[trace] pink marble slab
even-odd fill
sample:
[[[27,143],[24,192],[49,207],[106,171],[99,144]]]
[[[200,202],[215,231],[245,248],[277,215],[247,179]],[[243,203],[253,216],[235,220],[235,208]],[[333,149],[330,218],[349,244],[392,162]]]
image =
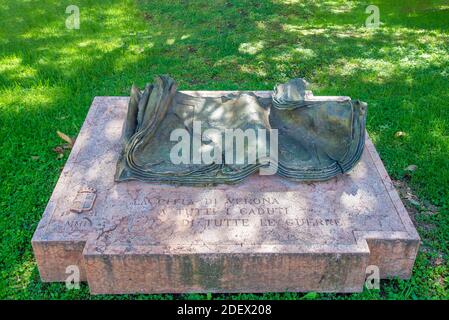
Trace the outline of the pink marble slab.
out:
[[[241,184],[210,187],[189,187],[142,183],[137,181],[117,183],[113,180],[117,158],[121,149],[120,138],[128,101],[128,97],[96,97],[32,240],[33,248],[42,280],[46,282],[67,280],[67,267],[75,265],[79,268],[82,281],[87,281],[93,294],[108,293],[254,292],[285,291],[353,292],[362,290],[369,266],[378,266],[382,278],[392,277],[409,278],[419,246],[420,239],[372,143],[368,137],[361,161],[348,173],[325,182],[313,183],[298,183],[276,176],[262,176],[255,174]],[[189,94],[216,96],[227,92],[190,91]],[[266,96],[271,93],[267,91],[255,93]]]

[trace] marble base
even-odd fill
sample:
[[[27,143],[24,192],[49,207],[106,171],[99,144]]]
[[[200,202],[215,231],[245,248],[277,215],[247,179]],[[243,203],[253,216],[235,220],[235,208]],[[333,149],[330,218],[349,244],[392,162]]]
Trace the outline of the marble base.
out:
[[[167,185],[153,185],[135,181],[114,183],[115,166],[121,148],[120,137],[128,101],[128,97],[96,97],[32,240],[33,248],[43,282],[66,281],[68,266],[79,267],[81,281],[87,281],[93,294],[132,293],[235,292],[309,291],[328,292],[354,292],[363,290],[368,265],[376,265],[379,269],[381,278],[392,277],[409,278],[419,246],[420,239],[372,143],[368,137],[361,161],[348,173],[325,182],[315,183],[298,183],[276,176],[253,175],[241,184],[199,188]],[[220,95],[224,92],[188,92],[199,95]],[[262,96],[271,92],[256,92]]]

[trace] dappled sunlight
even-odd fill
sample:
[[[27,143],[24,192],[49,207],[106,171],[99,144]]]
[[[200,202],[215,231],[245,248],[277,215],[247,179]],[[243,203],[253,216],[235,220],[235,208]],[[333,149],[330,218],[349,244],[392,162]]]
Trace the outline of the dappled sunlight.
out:
[[[105,129],[104,138],[112,142],[114,141],[118,141],[120,138],[122,133],[123,121],[115,119],[114,119],[110,121],[105,125]]]
[[[282,24],[282,29],[287,32],[295,32],[299,34],[304,36],[315,35],[319,35],[326,34],[328,30],[327,30],[323,28],[309,28],[305,29],[301,26],[289,24]]]
[[[253,55],[257,54],[258,53],[264,49],[265,43],[264,41],[255,41],[257,42],[248,43],[244,43],[240,44],[239,48],[239,52],[248,54]]]
[[[293,4],[297,4],[301,2],[301,0],[277,0],[274,2],[278,2],[289,5]]]
[[[329,8],[330,12],[338,14],[344,13],[348,13],[355,9],[358,5],[357,1],[343,1],[345,2],[337,1],[326,1],[326,5],[330,7]]]
[[[131,14],[134,13],[134,8],[130,8],[129,4],[125,1],[122,2],[118,1],[111,5],[107,5],[107,6],[99,4],[100,5],[85,7],[88,9],[88,13],[95,17],[93,10],[97,10],[101,11],[101,16],[103,17],[102,26],[110,30],[125,29],[130,24],[134,24],[135,17]],[[97,21],[92,20],[88,22],[93,23]],[[128,14],[124,14],[124,12],[128,12]]]
[[[170,38],[166,40],[166,44],[169,45],[173,45],[175,43],[175,39],[174,38]]]
[[[34,40],[32,41],[40,40],[44,40],[50,38],[54,38],[66,36],[68,32],[74,33],[74,31],[68,30],[66,29],[62,20],[60,23],[49,24],[28,30],[28,31],[21,34],[20,37],[24,40]]]
[[[14,289],[23,291],[27,289],[27,288],[31,283],[34,279],[34,274],[36,267],[36,263],[33,257],[27,256],[22,263],[17,265],[12,272],[15,279],[15,283],[8,284],[14,288]]]
[[[235,55],[229,55],[231,56],[226,56],[221,59],[217,60],[214,64],[215,67],[220,67],[228,65],[237,65],[238,61],[238,57]]]
[[[447,134],[447,130],[446,126],[447,126],[446,119],[433,119],[433,120],[429,125],[430,129],[428,133],[431,138],[435,141],[435,147],[436,149],[440,149],[448,154],[449,154],[449,135]]]
[[[295,46],[290,50],[282,53],[273,57],[272,56],[272,60],[277,62],[280,63],[286,63],[303,62],[310,59],[317,57],[315,53],[312,49],[304,48],[299,46]]]
[[[258,29],[265,30],[267,29],[267,26],[265,22],[263,21],[256,21],[256,26]]]
[[[449,58],[445,53],[443,49],[438,47],[432,47],[420,48],[412,44],[407,44],[403,46],[387,47],[383,47],[378,50],[379,58],[344,58],[338,59],[329,67],[328,72],[333,75],[352,76],[359,72],[365,72],[365,77],[374,82],[381,82],[399,74],[406,76],[409,71],[423,69],[430,67],[438,67],[443,65],[449,63]]]
[[[115,38],[109,39],[98,39],[96,38],[92,39],[87,39],[77,42],[73,43],[74,47],[64,53],[69,54],[75,55],[81,52],[75,46],[88,49],[91,52],[96,51],[104,53],[107,53],[119,48],[123,47],[123,40]],[[65,51],[61,50],[62,54]]]
[[[273,2],[291,6],[295,6],[306,7],[310,6],[316,9],[327,10],[332,13],[344,13],[349,12],[354,9],[358,5],[358,1],[344,0],[321,0],[311,1],[309,4],[307,1],[299,0],[273,0]]]
[[[300,47],[301,46],[298,46],[294,48],[294,51],[298,53],[299,54],[301,58],[309,59],[312,58],[317,57],[317,55],[312,49]]]
[[[256,75],[260,77],[264,77],[267,76],[267,72],[263,66],[263,65],[254,66],[252,65],[240,65],[239,67],[242,72],[252,75]]]
[[[289,24],[282,24],[283,30],[289,32],[302,36],[320,36],[324,38],[356,38],[369,39],[373,37],[377,32],[366,28],[362,25],[358,26],[350,25],[329,25],[324,28],[313,28]]]
[[[349,215],[359,215],[362,213],[368,215],[373,214],[373,212],[376,212],[376,203],[377,201],[376,196],[362,189],[358,189],[356,193],[352,194],[346,192],[341,195],[340,200],[341,204]]]
[[[371,72],[370,75],[374,75],[369,79],[372,81],[377,82],[389,77],[397,71],[394,64],[383,60],[369,59],[353,59],[349,60],[345,59],[340,59],[335,61],[333,65],[329,66],[329,71],[331,74],[345,76],[353,76],[357,73],[366,71]]]
[[[273,61],[277,61],[281,63],[292,62],[293,59],[295,59],[294,54],[293,52],[284,52],[272,58]]]
[[[79,4],[81,15],[79,30],[68,30],[65,25],[65,18],[69,15],[65,14],[65,7],[61,5],[50,10],[41,9],[33,11],[34,17],[46,17],[39,22],[26,27],[22,27],[23,22],[17,21],[17,41],[21,42],[22,48],[38,54],[26,55],[26,63],[33,67],[26,70],[17,69],[15,75],[5,74],[10,81],[19,80],[46,75],[51,75],[57,77],[73,78],[99,61],[106,67],[107,63],[111,63],[114,58],[120,55],[120,51],[126,52],[126,63],[137,63],[136,55],[140,55],[143,51],[153,47],[154,43],[147,41],[145,37],[148,33],[142,37],[138,32],[139,28],[133,28],[141,21],[137,21],[130,15],[123,15],[123,11],[127,9],[126,3],[118,2],[108,6]],[[29,12],[25,7],[34,5],[21,3],[24,12]],[[117,36],[117,30],[122,30],[121,36]],[[117,68],[122,71],[124,62]],[[102,19],[95,19],[99,14]],[[17,58],[21,59],[22,51]],[[133,53],[133,58],[127,53]],[[48,41],[53,42],[50,47]],[[126,29],[134,32],[125,32]]]
[[[47,108],[53,104],[55,99],[62,93],[59,87],[50,88],[42,86],[38,86],[30,90],[22,91],[20,87],[15,87],[0,91],[0,110],[6,113],[21,112],[36,110],[36,111]]]
[[[15,81],[28,79],[33,78],[36,74],[36,70],[30,66],[24,65],[22,59],[16,56],[10,56],[6,57],[0,58],[0,77],[4,77],[8,79],[8,81]]]

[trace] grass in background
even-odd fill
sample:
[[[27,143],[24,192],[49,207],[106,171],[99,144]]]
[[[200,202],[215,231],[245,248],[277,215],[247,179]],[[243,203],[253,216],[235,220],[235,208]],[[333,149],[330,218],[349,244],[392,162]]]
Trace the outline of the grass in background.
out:
[[[257,1],[216,0],[179,1],[77,0],[81,15],[79,31],[65,28],[65,9],[73,1],[39,0],[6,0],[0,6],[0,298],[52,299],[117,298],[160,299],[184,298],[197,299],[224,298],[321,299],[406,299],[449,298],[449,87],[449,1],[370,1],[324,1],[273,0]],[[29,243],[67,157],[60,158],[52,149],[61,143],[55,131],[59,130],[73,136],[78,133],[93,98],[102,95],[128,95],[132,82],[142,86],[158,74],[170,74],[183,90],[208,89],[237,89],[270,90],[274,85],[294,77],[306,77],[316,95],[346,95],[366,101],[369,105],[367,128],[391,176],[396,179],[423,241],[411,279],[382,281],[380,291],[372,290],[357,294],[296,294],[186,295],[90,296],[86,284],[79,290],[67,291],[64,284],[42,284]],[[373,31],[365,28],[366,8],[371,3],[380,8],[381,27]],[[410,173],[403,169],[415,164],[418,168]]]

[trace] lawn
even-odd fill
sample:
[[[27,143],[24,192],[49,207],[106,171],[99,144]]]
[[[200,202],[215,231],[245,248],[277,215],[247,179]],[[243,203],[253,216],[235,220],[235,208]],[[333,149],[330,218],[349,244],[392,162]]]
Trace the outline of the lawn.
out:
[[[242,0],[188,1],[77,0],[75,4],[80,8],[80,30],[70,30],[65,27],[66,9],[74,1],[38,0],[3,0],[0,6],[0,298],[25,299],[57,299],[122,298],[157,299],[187,298],[362,299],[449,299],[449,1],[426,0],[392,1],[381,0],[357,1]],[[309,80],[316,95],[346,95],[366,101],[369,106],[367,128],[389,173],[394,180],[422,238],[422,243],[411,280],[382,280],[380,290],[367,290],[359,294],[335,294],[193,295],[90,296],[86,284],[79,290],[66,290],[65,284],[41,284],[31,248],[31,238],[68,155],[61,156],[52,149],[61,144],[57,129],[73,137],[78,133],[94,96],[127,96],[133,82],[141,87],[158,74],[170,74],[183,90],[208,89],[248,89],[271,90],[274,85],[294,77],[304,77]],[[370,3],[379,6],[381,25],[375,30],[365,28],[366,8]],[[405,170],[415,164],[416,170]]]

